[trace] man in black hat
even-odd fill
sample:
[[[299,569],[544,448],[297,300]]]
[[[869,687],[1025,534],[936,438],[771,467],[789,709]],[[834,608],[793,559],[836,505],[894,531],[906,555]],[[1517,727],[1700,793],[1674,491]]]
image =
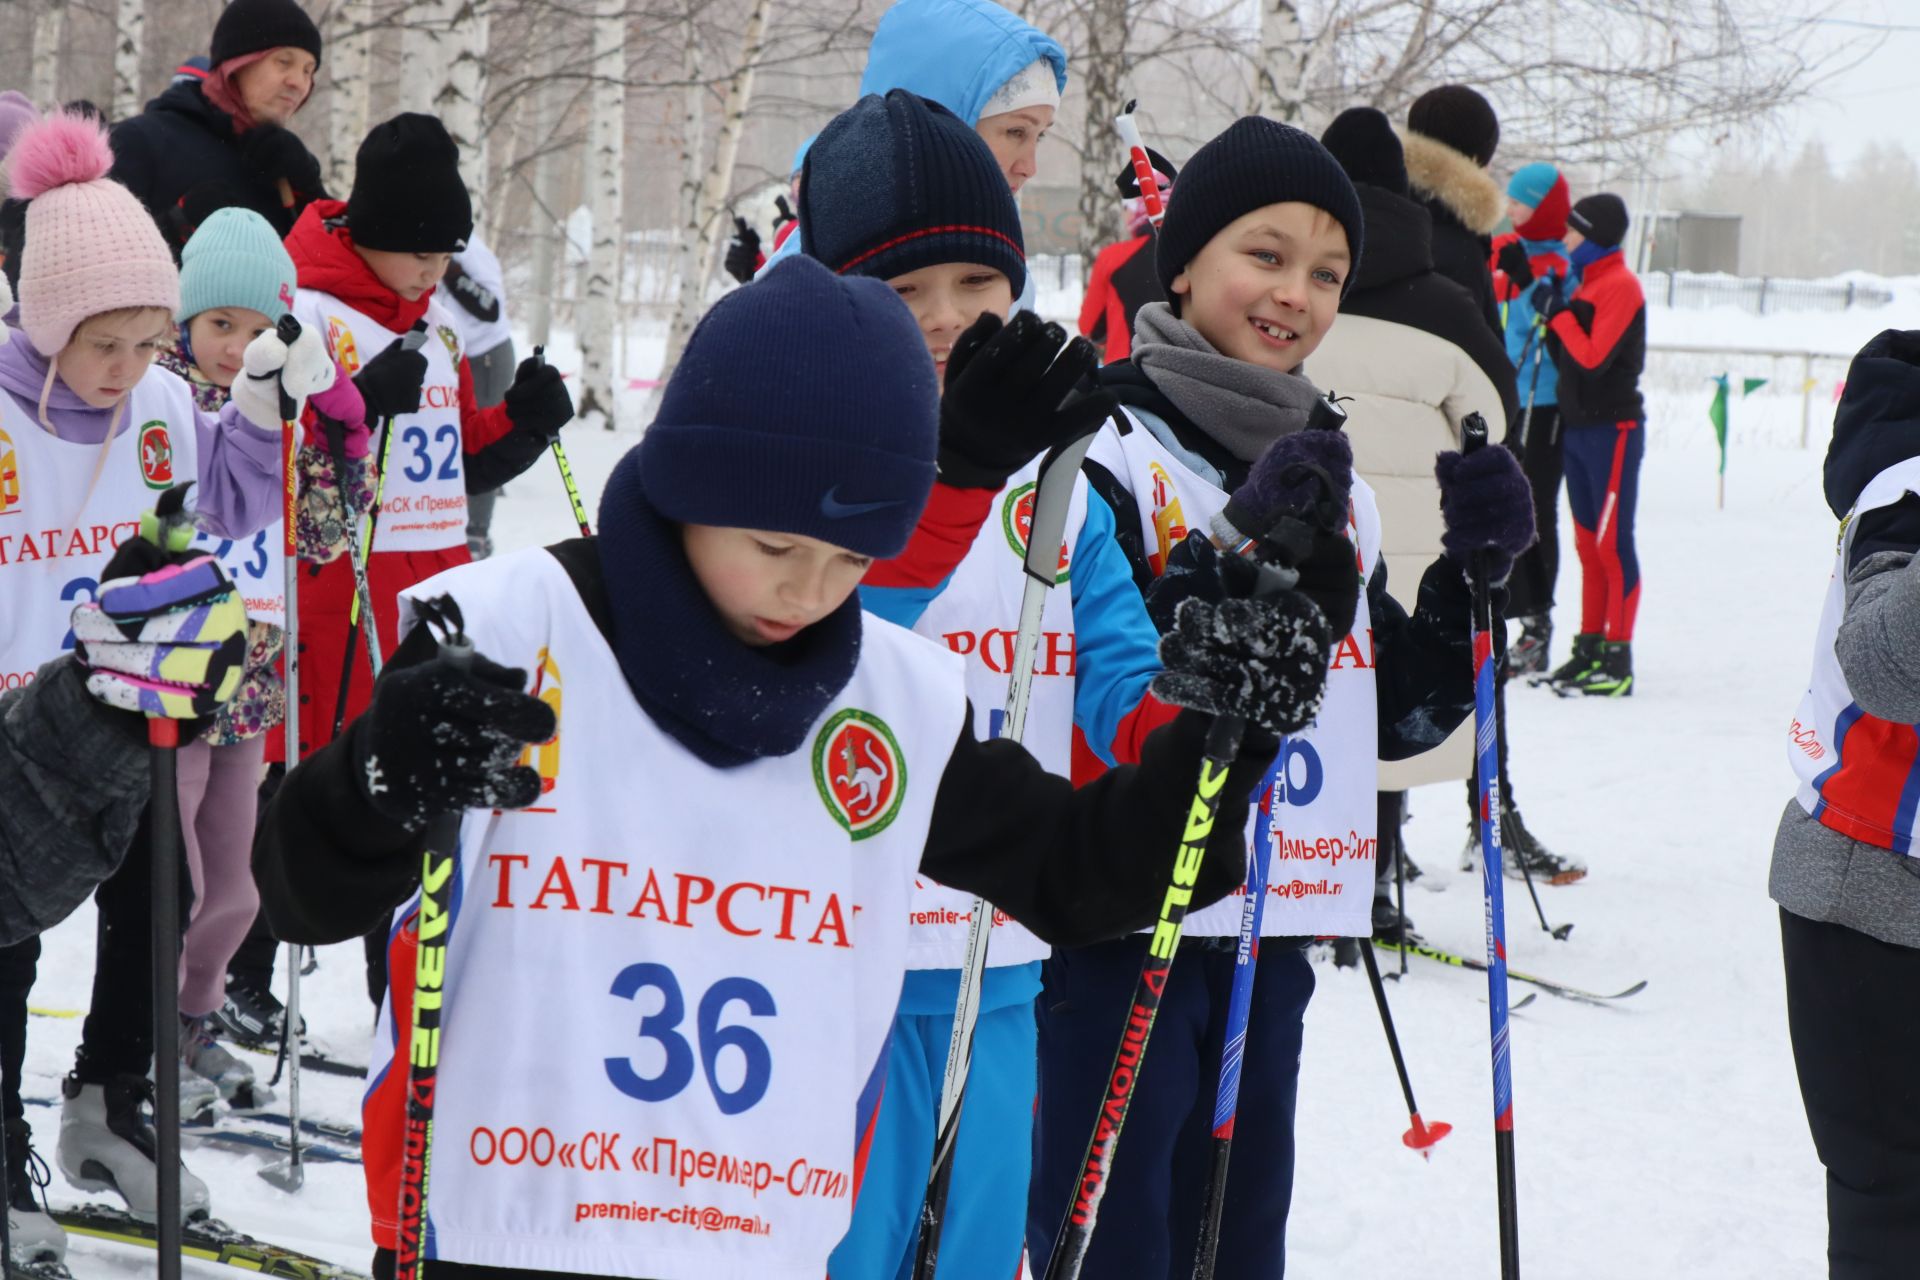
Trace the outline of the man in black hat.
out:
[[[219,207],[237,205],[259,211],[284,237],[308,202],[325,195],[319,163],[287,126],[310,97],[323,50],[319,29],[295,0],[232,0],[214,28],[205,76],[177,78],[137,116],[117,124],[110,137],[116,161],[111,175],[140,197],[177,253],[203,217]]]

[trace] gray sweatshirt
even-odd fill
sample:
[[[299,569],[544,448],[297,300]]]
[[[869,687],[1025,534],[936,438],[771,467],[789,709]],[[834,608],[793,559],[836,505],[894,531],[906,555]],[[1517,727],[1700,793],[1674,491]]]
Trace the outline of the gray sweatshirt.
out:
[[[1769,880],[1770,897],[1782,907],[1806,919],[1843,925],[1888,943],[1920,949],[1920,860],[1852,838],[1819,823],[1794,800],[1788,802],[1777,831]],[[1835,654],[1855,701],[1869,714],[1894,723],[1920,723],[1920,556],[1890,551],[1865,556],[1848,573],[1845,611],[1835,639]]]
[[[86,693],[83,670],[70,655],[41,667],[34,682],[0,695],[0,945],[12,945],[58,924],[118,867],[127,849],[150,791],[147,755],[136,716],[107,708]]]

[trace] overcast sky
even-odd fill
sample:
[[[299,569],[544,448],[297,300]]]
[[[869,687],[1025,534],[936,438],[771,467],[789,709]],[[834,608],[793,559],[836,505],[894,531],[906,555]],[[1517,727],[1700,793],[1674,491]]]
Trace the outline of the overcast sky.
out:
[[[1880,42],[1878,48],[1854,70],[1825,85],[1817,99],[1795,110],[1783,123],[1795,149],[1803,139],[1822,138],[1837,163],[1851,159],[1862,147],[1875,140],[1894,142],[1920,153],[1920,0],[1839,0],[1825,29],[1833,47],[1860,38]]]

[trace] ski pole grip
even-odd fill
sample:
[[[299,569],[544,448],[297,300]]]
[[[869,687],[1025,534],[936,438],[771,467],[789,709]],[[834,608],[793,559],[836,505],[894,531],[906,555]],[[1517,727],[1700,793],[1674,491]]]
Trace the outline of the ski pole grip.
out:
[[[422,320],[415,323],[401,339],[402,349],[410,352],[419,350],[424,346],[428,333],[426,322]]]
[[[302,328],[297,318],[291,312],[281,317],[276,325],[276,336],[282,345],[290,349],[301,336]],[[283,420],[292,422],[298,407],[293,397],[285,390],[284,381],[279,381],[277,385],[280,413]]]
[[[1487,423],[1482,415],[1476,411],[1467,415],[1462,424],[1462,455],[1469,455],[1487,445],[1489,436]]]
[[[1337,395],[1330,391],[1315,402],[1309,413],[1306,429],[1337,431],[1343,430],[1348,423],[1348,415],[1339,403]]]

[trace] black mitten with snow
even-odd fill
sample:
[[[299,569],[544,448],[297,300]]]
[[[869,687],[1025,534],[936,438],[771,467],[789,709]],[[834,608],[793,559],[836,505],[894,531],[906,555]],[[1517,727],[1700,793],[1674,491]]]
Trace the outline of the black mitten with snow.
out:
[[[505,668],[476,655],[467,669],[439,660],[390,672],[378,683],[371,706],[352,731],[355,774],[372,807],[389,819],[412,830],[423,830],[433,819],[470,808],[523,808],[539,797],[540,777],[535,769],[518,763],[525,746],[552,738],[557,723],[549,705],[523,692],[526,672]]]
[[[1153,678],[1150,691],[1163,702],[1219,715],[1234,715],[1275,734],[1294,733],[1311,723],[1319,711],[1328,672],[1331,640],[1325,616],[1313,601],[1297,591],[1282,591],[1275,595],[1227,599],[1217,604],[1198,599],[1185,600],[1176,612],[1173,629],[1160,639],[1159,654],[1165,669]]]

